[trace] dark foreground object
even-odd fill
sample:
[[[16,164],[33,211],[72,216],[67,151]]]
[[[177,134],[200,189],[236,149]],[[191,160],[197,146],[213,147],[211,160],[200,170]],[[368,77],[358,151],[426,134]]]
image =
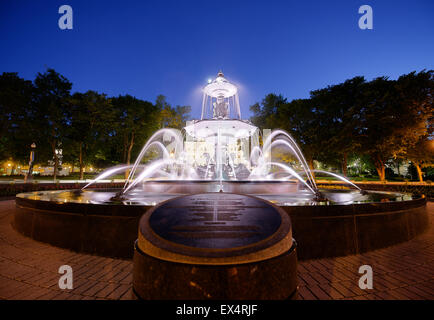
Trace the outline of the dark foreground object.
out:
[[[179,197],[165,202],[149,210],[140,220],[138,239],[135,246],[133,269],[133,289],[137,297],[144,299],[287,299],[296,297],[296,271],[297,261],[295,243],[292,238],[292,233],[290,219],[284,211],[268,202],[251,196],[223,193],[208,193]]]

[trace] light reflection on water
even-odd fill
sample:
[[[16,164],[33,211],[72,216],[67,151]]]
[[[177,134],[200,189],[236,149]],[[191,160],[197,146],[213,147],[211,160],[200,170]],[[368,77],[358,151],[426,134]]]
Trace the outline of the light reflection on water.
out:
[[[328,190],[324,189],[320,191],[330,201],[317,202],[313,200],[312,195],[308,192],[300,191],[282,194],[264,193],[256,193],[251,195],[267,200],[279,206],[301,206],[324,205],[340,204],[344,205],[374,202],[405,201],[414,199],[410,194],[406,194],[391,192],[369,191],[365,194],[352,190]],[[186,194],[178,193],[132,192],[127,198],[121,201],[115,201],[110,199],[117,194],[114,190],[109,191],[105,190],[89,190],[79,193],[73,190],[58,190],[54,191],[41,191],[19,194],[18,197],[34,200],[48,201],[58,203],[75,203],[104,204],[139,205],[152,206],[162,202]]]

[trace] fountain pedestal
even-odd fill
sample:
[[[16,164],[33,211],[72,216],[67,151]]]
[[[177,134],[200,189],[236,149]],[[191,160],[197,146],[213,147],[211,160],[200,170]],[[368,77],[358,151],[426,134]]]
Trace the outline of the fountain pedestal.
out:
[[[149,210],[140,220],[138,240],[135,245],[133,277],[133,288],[137,298],[146,299],[281,299],[296,298],[296,268],[297,262],[296,245],[292,238],[292,230],[289,216],[279,208],[264,200],[249,196],[224,193],[205,193],[185,196],[169,200]]]

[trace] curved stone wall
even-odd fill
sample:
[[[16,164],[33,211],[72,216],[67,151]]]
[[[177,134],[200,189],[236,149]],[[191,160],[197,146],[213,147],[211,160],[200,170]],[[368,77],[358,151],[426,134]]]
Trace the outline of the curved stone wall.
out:
[[[426,208],[426,198],[420,198],[415,200],[407,201],[344,205],[312,206],[288,206],[282,207],[290,216],[293,227],[293,236],[298,244],[298,256],[301,260],[305,259],[338,256],[365,252],[407,241],[424,231],[429,223]],[[17,197],[13,226],[19,232],[36,240],[80,252],[123,258],[132,258],[140,217],[151,207],[143,206],[134,206],[48,202]]]

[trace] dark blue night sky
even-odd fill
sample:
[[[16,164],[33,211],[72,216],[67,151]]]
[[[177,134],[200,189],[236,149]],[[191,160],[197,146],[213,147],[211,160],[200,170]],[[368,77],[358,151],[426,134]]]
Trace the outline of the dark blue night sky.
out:
[[[227,78],[240,85],[240,99],[244,119],[249,117],[249,106],[271,92],[280,93],[289,99],[308,97],[310,91],[360,75],[369,79],[384,75],[394,79],[404,73],[434,68],[434,1],[366,1],[362,0],[326,1],[222,1],[94,1],[69,0],[55,1],[18,1],[0,0],[0,72],[18,72],[21,77],[31,79],[50,66],[74,83],[73,91],[95,90],[109,95],[130,94],[153,102],[159,93],[166,95],[172,105],[192,105],[194,118],[200,114],[200,87],[221,68]],[[73,30],[59,30],[58,25],[58,7],[64,4],[71,5],[74,13]],[[371,5],[374,15],[374,30],[361,30],[358,26],[358,8],[364,4]]]

